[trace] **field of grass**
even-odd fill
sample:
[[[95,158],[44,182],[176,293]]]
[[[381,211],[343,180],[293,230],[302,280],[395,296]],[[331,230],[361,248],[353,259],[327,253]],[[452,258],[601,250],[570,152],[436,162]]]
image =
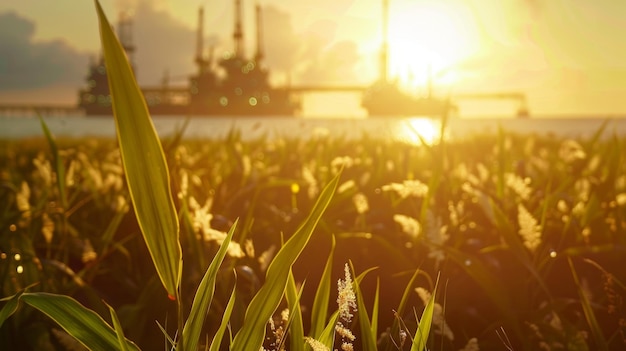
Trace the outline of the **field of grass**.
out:
[[[474,337],[482,349],[538,349],[542,344],[554,349],[619,349],[624,346],[624,247],[626,240],[626,175],[623,139],[598,137],[587,140],[563,140],[525,135],[485,135],[433,146],[417,146],[365,137],[359,140],[324,137],[305,141],[293,139],[242,141],[235,130],[224,140],[163,140],[176,210],[179,216],[184,267],[181,284],[181,300],[189,303],[214,253],[235,221],[239,221],[220,272],[204,331],[213,335],[234,285],[232,269],[237,273],[236,303],[230,320],[233,331],[242,323],[246,307],[264,282],[268,260],[308,216],[323,187],[342,169],[337,190],[293,270],[296,283],[304,285],[300,298],[305,336],[312,326],[312,305],[333,246],[331,282],[343,277],[344,265],[351,261],[357,274],[374,267],[360,282],[365,306],[373,305],[378,290],[378,318],[380,345],[390,345],[384,330],[392,325],[405,289],[410,292],[404,314],[398,316],[412,331],[424,304],[414,288],[434,289],[434,281],[439,278],[437,299],[442,316],[429,338],[431,349],[458,350]],[[156,320],[174,335],[176,307],[158,281],[132,208],[116,140],[57,140],[58,157],[63,166],[63,187],[48,141],[40,139],[1,142],[2,211],[0,240],[2,296],[10,296],[36,282],[30,290],[70,295],[103,316],[109,315],[101,299],[116,309],[127,336],[145,350],[161,347],[165,339],[160,337]],[[40,314],[23,308],[1,327],[3,341],[22,344],[49,338],[56,342],[53,324]]]
[[[104,15],[97,4],[104,51],[114,107],[118,139],[55,139],[42,121],[42,138],[0,142],[0,345],[12,350],[157,350],[361,350],[622,350],[626,345],[625,285],[626,201],[626,139],[606,134],[602,129],[590,138],[576,140],[501,132],[419,146],[364,135],[358,140],[322,136],[309,140],[296,138],[243,140],[235,129],[224,140],[187,140],[178,135],[161,141],[156,135],[125,56]]]

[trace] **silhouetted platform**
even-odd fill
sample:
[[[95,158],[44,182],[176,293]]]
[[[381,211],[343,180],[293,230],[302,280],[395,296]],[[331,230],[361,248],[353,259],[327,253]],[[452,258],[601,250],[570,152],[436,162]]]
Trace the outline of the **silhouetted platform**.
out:
[[[33,116],[37,115],[46,116],[71,116],[84,115],[84,110],[75,105],[57,104],[0,104],[0,116],[17,117]]]

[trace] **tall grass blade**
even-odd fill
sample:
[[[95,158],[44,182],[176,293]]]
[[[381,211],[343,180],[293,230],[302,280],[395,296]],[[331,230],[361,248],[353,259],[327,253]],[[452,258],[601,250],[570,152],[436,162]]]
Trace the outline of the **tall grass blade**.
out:
[[[584,314],[594,339],[596,350],[603,351],[608,351],[608,345],[601,328],[597,320],[589,299],[581,284],[580,280],[573,264],[571,257],[568,257],[568,261],[574,282],[577,288],[577,291],[580,298]]]
[[[300,305],[300,295],[302,291],[302,287],[299,294],[292,271],[289,276],[286,292],[286,296],[289,308],[289,329],[290,351],[304,351],[304,347],[305,343],[304,338],[304,331],[301,308]]]
[[[122,46],[116,37],[98,1],[95,2],[100,25],[100,32],[109,85],[111,93],[117,133],[126,177],[133,205],[141,231],[161,281],[170,296],[174,297],[178,295],[177,289],[182,269],[181,248],[179,242],[179,225],[170,190],[169,174],[161,144],[151,120],[144,100]]]
[[[372,309],[371,325],[370,332],[371,330],[371,334],[376,340],[378,333],[378,324],[379,308],[380,286],[380,279],[377,279],[376,291],[375,292],[375,297]]]
[[[234,306],[236,298],[236,283],[232,292],[224,312],[222,318],[220,325],[214,335],[209,350],[212,351],[219,351],[221,346],[222,341],[226,330],[230,321],[230,317],[232,313]]]
[[[328,309],[330,297],[332,268],[334,252],[336,244],[335,236],[331,236],[331,249],[322,275],[314,298],[311,314],[311,327],[309,335],[317,340],[324,328],[328,313]]]
[[[25,291],[25,289],[17,293],[12,296],[0,299],[0,301],[6,301],[6,302],[0,311],[0,328],[4,323],[12,314],[16,312],[19,306],[19,300]]]
[[[324,328],[321,332],[318,338],[314,338],[323,344],[331,350],[333,349],[335,337],[335,327],[339,320],[339,313],[336,309],[331,316],[328,322]],[[371,268],[357,276],[354,280],[354,285],[360,284],[360,283],[366,274],[375,269],[376,268]],[[355,272],[352,270],[353,276]]]
[[[96,313],[86,308],[71,297],[46,293],[24,293],[20,299],[48,316],[62,327],[65,331],[90,350],[95,351],[107,351],[120,349],[120,345],[118,339],[118,335],[114,329],[108,324]],[[125,346],[127,350],[140,350],[135,344],[128,340],[124,339]]]
[[[328,323],[322,331],[320,335],[316,340],[317,340],[323,344],[331,350],[333,349],[335,336],[335,327],[338,321],[339,315],[338,311],[335,311],[331,316]]]
[[[185,322],[183,329],[183,335],[182,339],[184,344],[181,350],[196,350],[200,339],[200,335],[215,289],[215,285],[219,268],[226,254],[237,225],[237,221],[235,221],[221,245],[217,253],[206,271],[204,276],[199,285],[193,300],[189,316]]]
[[[68,210],[66,190],[65,168],[61,159],[56,142],[43,118],[39,115],[40,122],[45,135],[51,150],[55,169],[57,176],[56,175],[57,186],[59,190],[59,196],[62,207],[64,211]]]
[[[407,305],[409,300],[409,298],[413,291],[413,285],[415,280],[420,274],[424,274],[430,281],[430,278],[423,272],[417,268],[409,281],[406,286],[396,312],[398,316],[402,316]],[[390,329],[390,336],[393,337],[399,335],[400,330],[400,326],[398,318],[395,318]],[[392,350],[393,343],[388,343],[387,346],[386,351]]]
[[[166,329],[167,328],[163,326],[157,321],[156,323],[162,334],[165,338],[165,349],[167,350],[168,345],[171,345],[171,351],[175,351],[176,349],[176,337],[177,335],[173,338],[169,335]],[[166,321],[166,327],[167,325],[167,319]]]
[[[193,228],[193,223],[188,203],[188,197],[184,197],[181,202],[181,207],[179,215],[179,218],[182,224],[182,235],[184,236],[183,241],[188,239],[190,250],[186,253],[186,257],[190,257],[189,261],[196,264],[197,269],[200,271],[204,270],[207,265],[207,259],[201,244],[202,239],[197,236]]]
[[[371,268],[359,275],[360,279],[355,279],[353,283],[353,287],[355,291],[357,303],[357,312],[360,330],[361,330],[361,342],[363,351],[377,351],[376,336],[371,333],[371,328],[372,326],[368,314],[360,286],[360,281],[364,278],[366,274],[373,270],[375,268]],[[356,276],[352,262],[350,262],[350,266],[353,276]]]
[[[293,236],[289,239],[277,254],[268,267],[265,283],[254,297],[247,308],[243,325],[236,335],[231,346],[231,350],[238,351],[258,350],[262,345],[265,334],[265,324],[274,313],[282,298],[292,266],[308,242],[316,226],[329,204],[335,192],[341,173],[340,171],[324,188],[309,215]]]
[[[109,305],[105,303],[107,306],[109,310],[113,324],[114,329],[116,333],[119,345],[121,351],[129,351],[128,347],[126,344],[126,339],[124,335],[123,328],[114,309]]]
[[[438,278],[433,291],[431,297],[426,305],[418,324],[418,328],[415,334],[411,348],[411,351],[421,351],[426,348],[426,344],[429,336],[433,318],[434,309],[436,293],[438,285]]]

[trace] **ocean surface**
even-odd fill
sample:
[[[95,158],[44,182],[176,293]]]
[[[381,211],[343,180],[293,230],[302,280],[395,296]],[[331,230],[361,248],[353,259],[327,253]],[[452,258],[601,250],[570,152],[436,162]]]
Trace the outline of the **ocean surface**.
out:
[[[184,137],[220,139],[233,130],[239,131],[244,139],[252,139],[264,136],[270,138],[286,137],[309,138],[324,135],[359,138],[365,135],[376,138],[400,140],[419,144],[420,138],[428,142],[436,141],[440,138],[441,120],[422,117],[406,118],[389,117],[385,118],[328,118],[248,117],[214,117],[210,118],[192,117],[184,132]],[[450,139],[471,137],[479,133],[497,133],[500,128],[507,132],[541,135],[551,135],[573,138],[589,138],[605,124],[604,137],[615,135],[626,136],[626,116],[609,118],[593,117],[564,117],[535,117],[524,119],[511,117],[459,118],[451,118],[446,127],[445,136]],[[43,118],[55,137],[114,137],[116,132],[113,117],[56,116]],[[0,139],[18,139],[44,136],[38,117],[0,117]],[[183,128],[186,118],[174,116],[160,116],[152,118],[159,136],[166,137]]]

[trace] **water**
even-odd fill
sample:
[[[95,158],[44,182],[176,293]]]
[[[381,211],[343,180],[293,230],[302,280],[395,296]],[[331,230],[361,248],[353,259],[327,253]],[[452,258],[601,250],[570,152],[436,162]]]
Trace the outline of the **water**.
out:
[[[421,139],[431,142],[440,138],[441,120],[425,118],[263,118],[256,117],[246,118],[204,118],[198,117],[190,120],[185,132],[185,137],[221,139],[234,129],[240,131],[244,139],[254,139],[265,135],[270,138],[281,137],[294,137],[307,139],[319,135],[342,136],[348,138],[359,138],[366,134],[372,137],[418,143]],[[610,119],[585,117],[567,118],[569,117],[519,119],[508,117],[500,118],[454,118],[449,121],[446,132],[446,138],[466,138],[478,133],[497,133],[499,128],[509,132],[577,138],[590,136],[600,128],[604,122],[608,123],[604,136],[616,134],[626,137],[626,118],[616,118]],[[46,123],[55,137],[115,137],[114,119],[106,117],[69,117],[45,117]],[[0,117],[0,139],[16,139],[43,136],[39,119],[35,117]],[[153,119],[158,134],[163,137],[173,134],[184,125],[185,118],[160,116]]]

